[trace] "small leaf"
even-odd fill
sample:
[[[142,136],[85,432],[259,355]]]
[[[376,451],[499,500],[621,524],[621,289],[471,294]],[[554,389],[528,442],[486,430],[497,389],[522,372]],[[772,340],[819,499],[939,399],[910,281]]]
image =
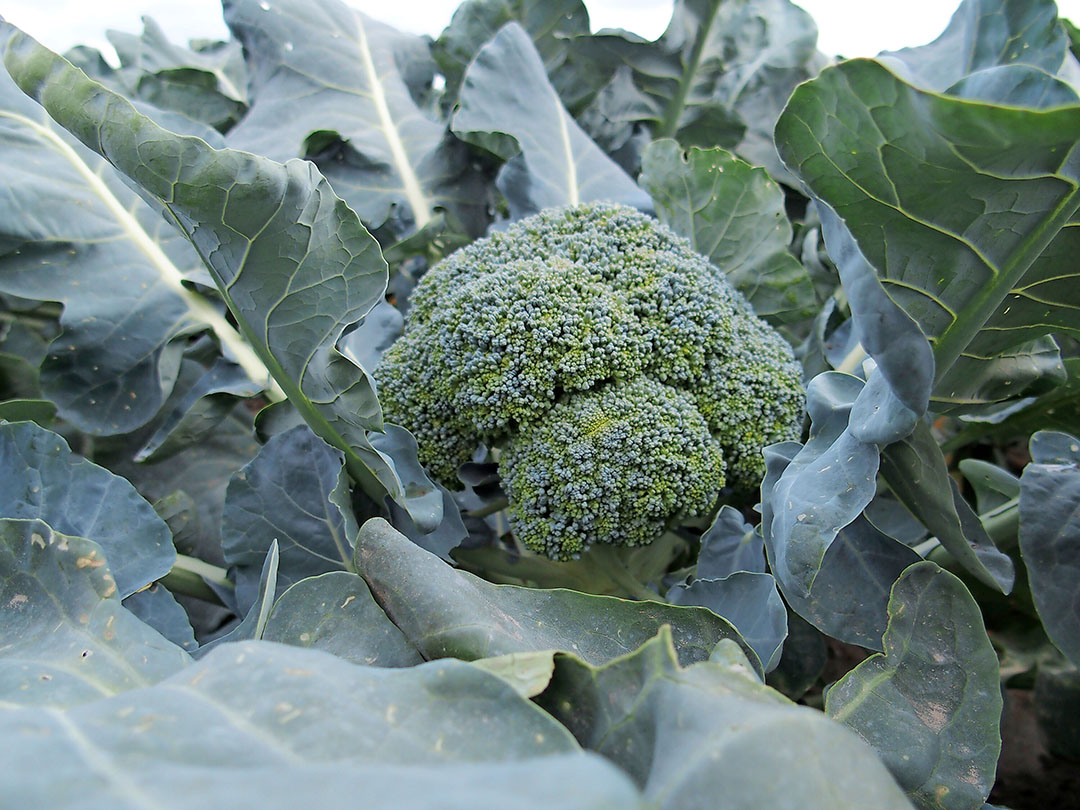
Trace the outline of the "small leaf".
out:
[[[740,512],[731,506],[725,505],[720,508],[714,521],[702,536],[695,575],[698,579],[721,579],[737,571],[765,573],[765,557],[763,540],[754,527],[747,523]]]
[[[769,673],[778,665],[787,633],[787,611],[771,574],[740,571],[721,579],[696,579],[688,585],[677,585],[667,593],[668,602],[680,605],[696,605],[705,607],[730,622],[756,653],[762,663],[765,673]]]
[[[281,553],[278,585],[282,590],[304,578],[331,571],[350,570],[353,538],[347,536],[344,515],[330,497],[342,474],[343,454],[328,445],[303,425],[269,439],[254,459],[232,477],[227,490],[222,521],[222,548],[227,566],[234,567],[239,611],[246,612],[255,597],[255,587],[267,553],[274,542],[278,543]]]
[[[376,603],[363,579],[355,574],[339,571],[303,579],[289,587],[274,603],[262,635],[263,640],[322,650],[352,663],[385,667],[409,667],[423,662],[422,657]]]
[[[949,476],[945,459],[927,423],[921,420],[910,436],[887,447],[882,454],[881,472],[895,494],[965,568],[989,587],[1006,594],[1011,591],[1015,576],[1012,559],[996,548],[972,509],[962,497],[956,484]]]
[[[101,545],[109,560],[120,598],[125,598],[168,573],[176,557],[168,527],[128,481],[72,453],[64,439],[30,422],[0,425],[0,500],[0,516],[24,519],[41,519],[57,531],[71,536],[87,538]]]
[[[475,660],[473,664],[501,678],[512,686],[525,698],[532,698],[542,693],[547,687],[554,672],[554,651],[532,651],[534,652],[512,653],[494,657]]]
[[[1074,665],[1080,664],[1080,510],[1080,441],[1068,434],[1041,431],[1032,436],[1031,447],[1032,462],[1025,468],[1021,478],[1020,511],[1020,547],[1027,569],[1035,605],[1049,637]]]
[[[135,593],[123,600],[123,604],[131,613],[182,649],[190,653],[198,647],[190,621],[186,612],[169,591],[159,583],[155,583]]]

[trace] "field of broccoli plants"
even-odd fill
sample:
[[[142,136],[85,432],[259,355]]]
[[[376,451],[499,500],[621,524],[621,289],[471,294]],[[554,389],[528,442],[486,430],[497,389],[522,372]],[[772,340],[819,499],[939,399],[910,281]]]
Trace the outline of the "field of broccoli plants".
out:
[[[974,810],[1077,807],[1080,783],[1080,32],[1047,0],[965,0],[936,42],[861,60],[820,54],[813,20],[789,0],[679,0],[660,39],[591,28],[581,0],[466,0],[438,40],[398,32],[333,0],[223,0],[232,40],[176,43],[148,17],[142,35],[110,32],[120,65],[83,46],[60,56],[0,21],[0,758],[0,806],[15,808],[701,808]]]

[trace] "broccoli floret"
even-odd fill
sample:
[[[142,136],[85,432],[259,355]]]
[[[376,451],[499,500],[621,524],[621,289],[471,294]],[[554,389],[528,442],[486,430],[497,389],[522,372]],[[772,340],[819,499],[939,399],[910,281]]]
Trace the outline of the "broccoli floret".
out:
[[[644,545],[658,537],[672,518],[697,514],[709,508],[724,482],[724,454],[689,395],[643,376],[628,383],[610,383],[599,389],[569,396],[551,408],[544,419],[530,424],[508,441],[499,465],[510,502],[510,526],[525,545],[558,560],[577,556],[596,540],[626,546]]]
[[[559,560],[577,556],[595,542],[635,546],[653,541],[672,520],[705,512],[725,484],[747,490],[757,486],[764,471],[763,446],[798,436],[803,397],[800,368],[789,345],[754,313],[718,270],[667,227],[630,207],[594,203],[543,211],[454,253],[427,273],[415,288],[404,334],[386,353],[374,373],[386,417],[411,429],[418,440],[421,461],[446,487],[460,488],[455,472],[482,445],[501,451],[500,472],[506,485],[514,533],[529,547]]]

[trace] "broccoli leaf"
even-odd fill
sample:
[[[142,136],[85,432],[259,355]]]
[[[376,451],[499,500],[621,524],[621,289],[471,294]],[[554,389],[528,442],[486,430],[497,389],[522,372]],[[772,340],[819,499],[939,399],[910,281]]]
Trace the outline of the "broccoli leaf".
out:
[[[117,588],[101,547],[92,541],[55,532],[41,520],[0,519],[0,609],[3,620],[0,635],[0,704],[9,709],[15,706],[43,706],[63,708],[153,684],[187,666],[190,657],[122,606]]]
[[[496,677],[461,661],[443,661],[397,670],[355,666],[322,652],[259,642],[244,642],[224,647],[160,684],[62,712],[17,708],[0,713],[0,763],[5,771],[5,800],[22,807],[70,806],[140,808],[180,803],[191,806],[245,805],[256,796],[261,807],[335,806],[348,796],[363,797],[364,806],[415,809],[444,806],[449,795],[458,806],[491,810],[522,810],[539,806],[589,810],[599,807],[641,808],[640,799],[629,780],[612,765],[581,750],[563,727]],[[47,781],[34,764],[46,760],[53,763]]]
[[[517,652],[563,649],[597,665],[627,653],[656,633],[661,624],[670,624],[681,659],[687,663],[705,659],[721,638],[735,640],[759,670],[757,656],[727,621],[705,609],[645,601],[638,602],[565,590],[541,590],[509,585],[495,585],[463,571],[456,570],[413,543],[381,519],[371,519],[361,527],[354,564],[383,610],[427,659],[450,656],[471,660]]]
[[[253,74],[254,98],[250,111],[228,135],[229,144],[282,162],[292,158],[312,158],[370,229],[388,224],[399,237],[425,226],[440,207],[452,210],[460,220],[473,223],[472,232],[482,231],[486,219],[484,187],[470,169],[464,146],[446,137],[446,126],[430,118],[413,96],[414,83],[429,84],[434,68],[425,39],[394,30],[335,0],[274,0],[273,4],[253,0],[225,0],[225,20],[245,48]]]
[[[675,140],[667,139],[652,142],[643,155],[640,183],[653,197],[658,218],[679,234],[689,239],[694,250],[705,256],[725,273],[730,283],[746,296],[758,315],[775,324],[804,320],[815,313],[816,299],[808,272],[787,249],[792,237],[791,225],[786,215],[784,193],[764,169],[753,167],[720,148],[705,150],[694,147],[684,152]]]
[[[674,138],[684,146],[723,146],[764,167],[776,178],[789,181],[788,173],[776,157],[771,130],[780,111],[794,87],[817,72],[824,58],[816,51],[817,29],[809,14],[788,0],[750,0],[730,4],[717,0],[676,0],[667,31],[653,43],[624,31],[603,31],[594,36],[575,38],[571,43],[572,55],[590,65],[594,74],[608,78],[628,68],[633,79],[621,82],[621,102],[615,124],[647,123],[655,138]]]
[[[353,544],[342,509],[330,499],[342,476],[343,455],[301,425],[271,438],[254,459],[233,476],[226,493],[222,523],[222,547],[225,563],[234,570],[238,610],[244,614],[255,600],[257,585],[265,556],[275,540],[279,545],[281,558],[278,573],[278,587],[283,589],[307,577],[332,571],[350,570]]]
[[[1035,604],[1048,635],[1058,648],[1076,665],[1080,665],[1080,533],[1080,441],[1068,434],[1040,431],[1033,436],[1030,444],[1032,461],[1025,469],[1021,478],[1020,509],[1020,547],[1028,572]]]
[[[484,148],[508,162],[501,170],[495,184],[507,200],[514,220],[549,207],[604,199],[650,210],[652,202],[630,177],[596,145],[567,112],[548,79],[543,63],[527,32],[516,22],[509,22],[480,51],[466,73],[458,111],[454,116],[451,129],[458,137]]]
[[[1068,38],[1058,21],[1056,3],[1051,0],[964,0],[953,15],[945,31],[931,43],[880,54],[879,59],[899,62],[909,71],[916,82],[932,90],[943,91],[966,77],[1001,66],[1018,65],[1032,66],[1052,75],[1058,72],[1068,54]]]
[[[13,78],[57,120],[157,200],[196,247],[253,349],[315,432],[344,453],[349,473],[376,499],[388,492],[422,527],[435,528],[441,518],[442,496],[433,486],[406,489],[389,458],[372,448],[365,430],[381,428],[381,413],[370,376],[337,350],[337,342],[345,328],[363,317],[384,295],[388,272],[376,242],[312,164],[294,160],[282,165],[246,152],[214,149],[200,139],[177,135],[154,124],[119,96],[87,78],[61,58],[19,31],[10,39],[4,61]]]
[[[1080,107],[1041,111],[972,103],[918,90],[872,60],[852,60],[828,69],[796,91],[778,124],[776,135],[782,157],[821,201],[826,242],[840,269],[862,343],[905,405],[921,413],[931,399],[936,410],[959,410],[1015,397],[1040,376],[1015,366],[1011,384],[982,385],[988,376],[984,368],[1001,354],[1055,331],[1078,332],[1072,313],[1080,301],[1074,262],[1080,231],[1080,171],[1072,158],[1080,125]]]
[[[128,481],[73,453],[62,437],[29,422],[0,424],[0,468],[5,472],[0,478],[0,517],[25,519],[41,519],[57,531],[69,535],[87,538],[101,545],[110,560],[120,599],[126,597],[166,574],[176,558],[168,527]]]
[[[432,46],[432,55],[446,81],[443,106],[448,109],[457,101],[467,68],[481,48],[506,22],[517,21],[528,32],[544,63],[546,72],[566,105],[570,106],[569,98],[578,95],[582,72],[567,63],[569,37],[590,35],[589,15],[582,0],[466,0],[458,6],[449,24]]]
[[[131,431],[149,421],[167,398],[176,377],[183,337],[208,326],[259,389],[270,382],[268,370],[211,301],[182,284],[205,276],[198,256],[181,234],[125,185],[104,160],[61,129],[11,81],[6,72],[0,71],[0,135],[5,157],[0,163],[0,185],[6,190],[0,202],[0,291],[30,299],[61,303],[61,336],[51,344],[40,368],[44,396],[58,404],[60,416],[89,434],[115,434]],[[187,132],[208,137],[205,128],[190,122]],[[0,21],[0,38],[5,39],[14,29]]]
[[[386,667],[406,667],[422,663],[423,659],[416,649],[390,620],[374,600],[363,578],[348,572],[338,571],[304,579],[291,586],[275,601],[262,634],[262,639],[307,648],[319,649],[356,664]]]
[[[847,808],[910,808],[909,803],[873,753],[858,737],[810,708],[795,705],[751,676],[746,662],[724,644],[713,659],[681,668],[669,632],[666,628],[632,654],[597,667],[569,654],[558,653],[552,683],[537,701],[572,731],[582,745],[606,756],[628,772],[654,806],[666,810],[715,807],[719,796],[725,808],[758,808],[766,796],[768,807],[783,810],[812,807]]]
[[[984,628],[979,608],[960,580],[929,562],[920,562],[907,569],[894,585],[889,604],[889,625],[882,641],[885,652],[869,658],[833,686],[826,695],[826,713],[849,725],[874,747],[897,780],[919,807],[952,810],[981,807],[993,783],[1001,740],[998,729],[1003,705],[996,654]]]

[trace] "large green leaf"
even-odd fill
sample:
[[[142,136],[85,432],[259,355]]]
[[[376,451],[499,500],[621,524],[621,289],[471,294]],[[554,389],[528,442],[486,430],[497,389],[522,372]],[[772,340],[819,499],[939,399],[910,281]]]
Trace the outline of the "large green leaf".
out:
[[[175,340],[207,326],[258,385],[267,385],[270,374],[215,305],[182,283],[202,272],[198,257],[180,234],[119,180],[107,163],[55,125],[41,108],[23,95],[4,71],[0,74],[0,185],[6,190],[0,203],[0,291],[63,305],[61,336],[52,344],[42,366],[41,382],[46,395],[60,406],[60,415],[86,432],[105,434],[127,432],[143,424],[155,414],[172,388],[181,346]],[[0,39],[6,40],[14,29],[0,22]]]
[[[455,657],[471,660],[519,652],[562,649],[598,665],[632,650],[654,635],[662,624],[671,625],[680,658],[687,663],[704,659],[721,639],[735,639],[760,669],[756,656],[727,621],[704,609],[674,606],[658,602],[636,602],[560,589],[545,590],[506,585],[495,585],[463,571],[456,570],[413,543],[381,519],[371,519],[361,527],[356,549],[355,568],[366,580],[376,601],[426,658]]]
[[[517,21],[528,32],[542,59],[548,76],[566,104],[567,94],[575,95],[574,83],[581,77],[573,65],[567,64],[568,38],[590,34],[589,15],[582,0],[464,0],[454,13],[450,23],[432,46],[432,54],[446,82],[443,104],[449,106],[456,102],[467,68],[481,48],[506,22]]]
[[[797,706],[749,675],[745,660],[712,660],[681,669],[667,629],[634,653],[597,668],[569,654],[558,654],[552,684],[537,700],[572,731],[582,745],[603,754],[629,773],[654,808],[689,810],[711,808],[791,810],[840,810],[844,808],[911,808],[907,800],[872,751],[857,736],[810,708]]]
[[[517,22],[509,22],[482,48],[466,72],[458,109],[453,119],[452,130],[460,138],[483,147],[509,162],[499,172],[496,184],[509,203],[511,214],[515,219],[551,206],[602,200],[623,203],[646,209],[652,208],[649,198],[613,160],[603,153],[567,112],[546,74],[543,63],[528,33]]]
[[[894,585],[889,605],[889,625],[883,639],[884,653],[870,657],[833,686],[826,695],[826,713],[849,725],[870,743],[918,807],[937,810],[978,810],[986,799],[993,784],[1001,741],[998,730],[1002,707],[997,657],[983,626],[980,609],[960,580],[929,562],[920,562],[907,569]]]
[[[652,142],[643,155],[640,183],[652,196],[659,219],[688,240],[695,251],[709,258],[748,299],[758,315],[776,323],[802,320],[814,314],[816,301],[813,285],[804,266],[787,250],[793,233],[785,211],[785,194],[764,169],[755,168],[722,149],[689,148],[685,153],[675,140],[667,139]]]
[[[580,751],[567,731],[500,679],[464,662],[446,661],[400,670],[359,667],[320,652],[261,642],[222,646],[203,661],[157,685],[65,711],[26,709],[0,712],[0,764],[5,774],[5,802],[17,807],[240,807],[287,808],[340,805],[347,796],[370,808],[522,808],[544,806],[584,810],[640,807],[635,789],[615,767]]]
[[[964,0],[953,15],[946,29],[937,39],[926,45],[882,53],[881,57],[900,61],[920,84],[934,90],[943,91],[966,76],[1005,65],[1028,65],[1056,75],[1068,53],[1068,37],[1058,22],[1056,4],[1051,0]]]
[[[254,100],[248,115],[229,133],[229,144],[282,162],[295,157],[313,157],[338,191],[372,229],[389,222],[399,236],[427,225],[439,207],[451,209],[461,220],[474,222],[473,232],[482,231],[486,218],[484,189],[471,173],[464,146],[446,137],[446,126],[429,118],[409,90],[417,72],[429,81],[434,69],[425,39],[398,31],[371,19],[336,0],[286,0],[264,3],[254,0],[224,0],[226,22],[244,46],[253,72]]]
[[[262,636],[264,640],[323,650],[353,663],[371,666],[394,667],[412,666],[424,660],[402,633],[390,620],[374,600],[364,580],[355,574],[339,571],[304,579],[288,588],[275,602],[267,620]]]
[[[365,315],[383,297],[388,273],[376,242],[312,164],[295,160],[283,165],[246,152],[229,149],[215,150],[198,138],[180,136],[159,127],[125,101],[19,31],[9,41],[5,62],[16,82],[57,120],[160,203],[197,248],[246,338],[316,434],[345,453],[349,474],[378,499],[385,492],[411,511],[418,524],[433,529],[441,517],[442,495],[431,485],[407,492],[390,459],[372,448],[365,431],[381,427],[381,413],[369,374],[344,356],[335,346],[344,329]]]
[[[343,456],[302,425],[271,438],[254,459],[234,475],[227,489],[222,522],[222,547],[226,564],[234,569],[239,610],[245,613],[254,600],[256,587],[266,554],[274,541],[278,542],[281,556],[277,584],[282,590],[306,577],[351,568],[353,538],[349,535],[342,510],[331,500],[331,496],[341,483]]]
[[[175,111],[224,131],[244,114],[247,97],[247,73],[240,44],[236,41],[205,43],[197,51],[171,43],[162,28],[150,17],[144,15],[142,36],[109,30],[107,35],[121,62],[116,75],[133,97],[141,99],[159,108]]]
[[[1077,332],[1073,311],[1080,303],[1074,260],[1080,241],[1080,198],[1075,147],[1080,134],[1080,107],[1034,110],[973,103],[916,89],[873,60],[853,60],[829,69],[795,91],[775,131],[781,156],[822,202],[826,242],[837,261],[861,341],[906,406],[921,412],[932,390],[935,409],[963,410],[1018,396],[1046,370],[997,356],[1028,345],[1052,331]],[[917,345],[921,334],[931,342],[933,364]],[[879,312],[898,309],[897,321],[882,322]]]
[[[1047,634],[1057,647],[1076,665],[1080,665],[1080,440],[1063,433],[1041,431],[1033,435],[1030,446],[1032,461],[1024,470],[1021,480],[1020,509],[1020,547],[1028,572],[1033,597]]]
[[[0,518],[0,708],[22,705],[67,707],[155,683],[188,665],[188,655],[121,606],[118,590],[101,547],[92,541],[55,532],[43,521]]]
[[[649,125],[655,138],[675,137],[683,146],[723,146],[768,169],[775,176],[787,180],[787,173],[776,157],[771,130],[782,107],[795,86],[817,72],[823,59],[816,51],[817,29],[807,12],[787,0],[676,0],[667,30],[659,40],[649,42],[626,32],[606,31],[592,37],[575,39],[570,47],[593,65],[593,69],[618,81],[617,68],[629,69],[632,82],[622,82],[621,119],[625,122],[643,122]]]
[[[168,527],[128,481],[72,453],[63,438],[30,422],[0,424],[0,503],[0,517],[43,520],[57,531],[68,535],[87,538],[101,545],[108,557],[120,598],[126,597],[168,573],[176,557]]]

